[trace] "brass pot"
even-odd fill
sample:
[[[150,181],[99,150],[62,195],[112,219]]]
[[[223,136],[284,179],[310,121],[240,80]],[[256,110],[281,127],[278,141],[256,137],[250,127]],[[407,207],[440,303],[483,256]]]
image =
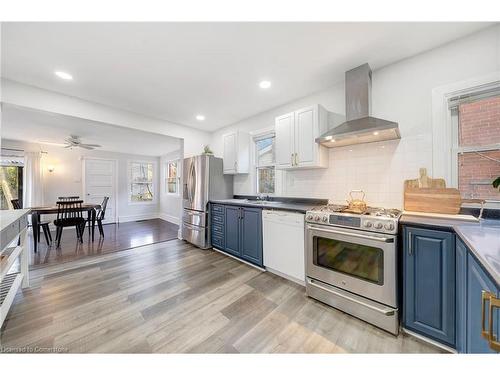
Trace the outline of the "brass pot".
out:
[[[361,213],[365,212],[367,208],[367,204],[364,200],[365,196],[365,194],[363,190],[354,190],[350,191],[349,195],[351,199],[347,201],[348,205],[348,209],[346,210],[357,213]],[[357,193],[362,194],[361,198],[356,199],[353,197],[353,193]]]

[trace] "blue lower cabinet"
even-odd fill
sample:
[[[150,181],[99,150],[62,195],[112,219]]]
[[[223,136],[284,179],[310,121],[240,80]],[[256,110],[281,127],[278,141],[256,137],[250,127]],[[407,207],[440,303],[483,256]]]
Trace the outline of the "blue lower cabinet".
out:
[[[212,234],[212,246],[229,254],[259,266],[263,266],[262,225],[262,210],[258,208],[242,207],[231,205],[222,205],[223,209],[217,207],[216,211],[212,212],[212,217],[222,215],[222,225],[219,220],[212,220],[211,228]]]
[[[225,233],[224,231],[225,246],[224,250],[228,253],[235,256],[240,256],[240,230],[241,222],[240,224],[241,211],[239,207],[235,206],[231,206],[227,205],[229,206],[225,206]]]
[[[499,291],[496,285],[488,276],[472,255],[469,253],[467,257],[468,264],[467,269],[466,318],[466,349],[467,353],[497,353],[489,347],[488,339],[482,336],[482,317],[483,309],[482,292],[487,291],[499,297]],[[485,325],[485,330],[488,330],[489,322],[493,318],[493,331],[497,341],[500,337],[500,314],[499,309],[494,309],[493,317],[489,317],[489,302],[484,303]]]
[[[263,264],[262,227],[262,211],[259,209],[243,207],[241,213],[242,214],[241,223],[240,244],[241,258],[257,265],[262,266]]]
[[[467,335],[466,336],[467,328],[467,281],[468,249],[458,237],[456,240],[456,349],[458,353],[466,353],[467,351],[466,343]]]
[[[452,347],[455,347],[455,339],[456,321],[455,317],[456,309],[455,277],[456,273],[455,260],[455,235],[449,232],[409,227],[405,227],[404,232],[404,317],[404,324],[406,328]]]

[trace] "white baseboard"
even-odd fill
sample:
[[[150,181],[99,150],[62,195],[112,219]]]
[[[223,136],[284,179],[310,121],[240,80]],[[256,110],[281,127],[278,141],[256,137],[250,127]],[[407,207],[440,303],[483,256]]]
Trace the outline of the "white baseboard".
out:
[[[134,221],[143,220],[155,219],[160,218],[160,217],[159,213],[150,213],[148,214],[131,215],[123,216],[119,216],[117,221],[120,223],[130,222]]]
[[[179,225],[180,223],[180,219],[177,217],[163,213],[160,213],[159,216],[160,219],[170,222],[174,224]]]

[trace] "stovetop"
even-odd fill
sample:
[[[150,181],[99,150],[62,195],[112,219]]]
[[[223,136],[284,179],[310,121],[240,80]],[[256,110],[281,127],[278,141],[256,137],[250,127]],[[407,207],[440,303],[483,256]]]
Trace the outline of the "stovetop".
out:
[[[398,220],[402,214],[401,210],[376,207],[368,207],[364,212],[354,212],[349,210],[348,206],[344,205],[329,204],[322,206],[316,207],[306,212],[306,222],[311,223],[324,225],[345,227],[367,231],[391,234],[396,234],[398,229]]]
[[[378,207],[369,207],[364,211],[360,213],[358,212],[350,211],[347,205],[327,204],[329,205],[319,206],[314,208],[310,211],[316,212],[331,213],[347,213],[355,215],[366,215],[373,216],[394,218],[399,219],[403,211],[396,209],[389,209]]]

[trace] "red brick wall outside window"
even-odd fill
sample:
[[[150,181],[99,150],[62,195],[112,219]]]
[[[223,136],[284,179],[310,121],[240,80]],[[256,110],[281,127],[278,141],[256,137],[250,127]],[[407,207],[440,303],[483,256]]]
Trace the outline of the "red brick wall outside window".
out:
[[[500,97],[493,97],[459,105],[459,147],[477,147],[490,145],[500,143]],[[495,178],[500,176],[500,163],[493,160],[500,160],[500,150],[492,150],[494,151],[467,152],[458,155],[458,177],[459,189],[463,198],[476,198],[500,200],[500,192],[492,187],[491,183]]]

